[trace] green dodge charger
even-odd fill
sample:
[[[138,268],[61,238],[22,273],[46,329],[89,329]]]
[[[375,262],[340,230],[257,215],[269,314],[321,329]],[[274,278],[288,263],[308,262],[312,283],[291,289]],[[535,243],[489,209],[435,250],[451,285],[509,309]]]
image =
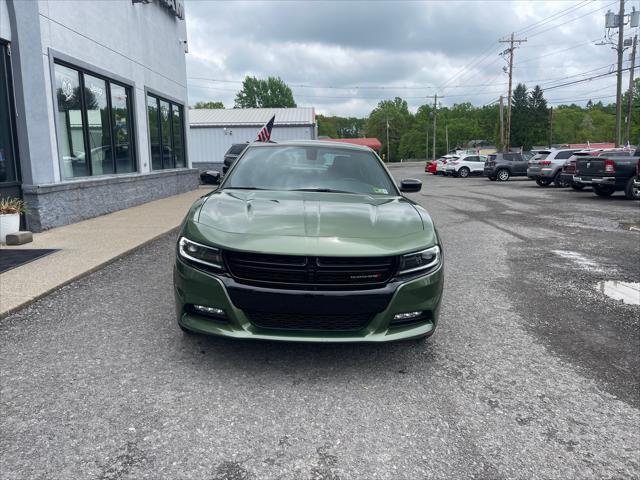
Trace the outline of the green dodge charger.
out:
[[[399,189],[379,157],[368,147],[321,141],[295,141],[278,143],[252,143],[239,157],[217,190],[195,202],[183,222],[178,239],[174,278],[177,320],[183,331],[247,339],[316,342],[379,342],[428,337],[433,334],[437,324],[444,279],[442,246],[432,221],[426,210],[399,193],[420,191],[421,182],[411,179],[403,180]]]

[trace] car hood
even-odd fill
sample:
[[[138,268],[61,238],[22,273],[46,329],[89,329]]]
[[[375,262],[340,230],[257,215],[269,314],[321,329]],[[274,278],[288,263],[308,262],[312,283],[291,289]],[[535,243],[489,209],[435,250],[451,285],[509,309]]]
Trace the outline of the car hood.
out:
[[[431,220],[424,210],[403,197],[395,197],[332,193],[234,190],[223,190],[211,194],[191,216],[189,234],[207,243],[230,249],[287,254],[322,255],[388,255],[430,246],[436,243],[435,233]]]

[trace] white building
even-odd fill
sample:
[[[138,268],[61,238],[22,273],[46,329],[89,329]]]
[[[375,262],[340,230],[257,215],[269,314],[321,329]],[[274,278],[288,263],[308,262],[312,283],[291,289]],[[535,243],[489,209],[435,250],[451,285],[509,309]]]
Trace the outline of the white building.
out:
[[[211,168],[217,168],[222,164],[224,155],[231,145],[255,140],[260,129],[275,114],[275,120],[271,139],[277,141],[307,139],[315,139],[317,135],[317,128],[314,108],[308,108],[218,109],[192,109],[189,113],[189,155],[194,168],[204,169]]]
[[[0,0],[0,196],[22,196],[27,206],[26,227],[38,231],[103,214],[195,188],[197,184],[197,171],[191,169],[187,153],[187,89],[185,55],[187,48],[183,0],[37,0]]]

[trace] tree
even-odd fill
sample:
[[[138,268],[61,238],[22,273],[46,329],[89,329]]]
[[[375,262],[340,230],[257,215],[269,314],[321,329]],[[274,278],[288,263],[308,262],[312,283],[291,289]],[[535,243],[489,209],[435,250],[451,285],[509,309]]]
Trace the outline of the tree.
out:
[[[529,129],[530,135],[528,139],[527,150],[534,144],[539,145],[547,145],[549,125],[549,110],[547,106],[547,102],[543,95],[543,91],[537,84],[530,94],[529,99]]]
[[[363,137],[365,133],[364,131],[365,119],[354,117],[349,117],[329,116],[317,115],[316,117],[318,124],[318,136],[327,136],[331,138],[356,138]]]
[[[387,161],[399,161],[399,149],[401,137],[412,125],[413,117],[409,111],[407,102],[399,97],[397,97],[393,100],[384,100],[379,102],[377,106],[371,113],[366,122],[365,129],[367,137],[376,137],[382,142],[382,153],[386,155],[387,149],[387,121],[389,125],[389,158],[384,159]]]
[[[279,108],[296,107],[292,91],[283,80],[278,77],[269,77],[265,80],[247,76],[244,80],[242,88],[236,95],[234,108]]]
[[[530,128],[531,124],[530,117],[530,105],[526,85],[519,83],[513,91],[511,113],[511,124],[510,147],[522,147],[525,149],[529,149],[531,145],[531,137]]]
[[[196,104],[192,107],[195,109],[223,109],[225,108],[223,103],[219,101],[212,101],[206,102],[200,101],[195,103]]]

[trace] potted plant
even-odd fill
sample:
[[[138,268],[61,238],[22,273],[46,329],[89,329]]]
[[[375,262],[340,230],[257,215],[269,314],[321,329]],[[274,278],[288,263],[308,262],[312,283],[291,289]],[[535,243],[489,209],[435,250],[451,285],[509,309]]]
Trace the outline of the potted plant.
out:
[[[16,233],[19,231],[20,221],[20,214],[25,212],[24,202],[21,199],[9,197],[7,198],[0,198],[0,243],[6,243],[6,235]]]

